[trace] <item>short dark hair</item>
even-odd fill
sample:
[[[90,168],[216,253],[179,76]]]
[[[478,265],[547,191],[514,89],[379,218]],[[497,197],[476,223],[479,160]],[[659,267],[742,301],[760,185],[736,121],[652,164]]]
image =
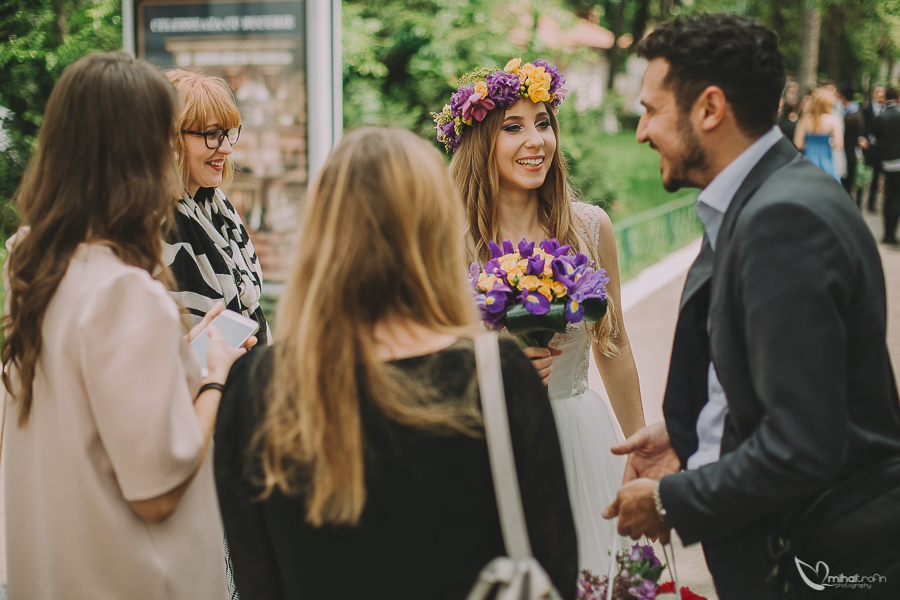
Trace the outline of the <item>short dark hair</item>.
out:
[[[669,63],[669,69],[664,84],[674,90],[679,109],[685,115],[699,96],[709,85],[721,88],[733,110],[739,127],[748,135],[760,135],[775,125],[781,95],[786,83],[785,60],[778,47],[778,38],[774,32],[748,18],[724,13],[712,13],[678,18],[659,26],[639,43],[638,53],[648,60],[663,58]]]
[[[851,86],[844,86],[840,91],[841,96],[849,100],[853,100],[855,93],[855,89]]]
[[[890,87],[885,90],[885,101],[897,101],[900,94],[896,88]]]

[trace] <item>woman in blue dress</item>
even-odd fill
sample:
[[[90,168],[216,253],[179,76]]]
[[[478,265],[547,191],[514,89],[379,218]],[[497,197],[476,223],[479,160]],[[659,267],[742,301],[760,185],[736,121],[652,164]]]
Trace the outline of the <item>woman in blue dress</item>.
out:
[[[843,127],[839,117],[832,113],[832,104],[826,95],[820,92],[814,92],[810,109],[800,118],[794,136],[794,143],[804,154],[808,159],[834,177],[839,179],[833,156],[833,150],[843,148]]]

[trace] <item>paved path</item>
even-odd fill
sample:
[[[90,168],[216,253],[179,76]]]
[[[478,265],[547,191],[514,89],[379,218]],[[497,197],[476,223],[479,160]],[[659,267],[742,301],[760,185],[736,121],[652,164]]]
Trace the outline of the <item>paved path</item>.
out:
[[[624,285],[622,291],[625,322],[639,373],[646,423],[663,421],[662,403],[679,301],[688,267],[699,250],[699,239],[656,265],[652,266]],[[895,375],[900,381],[900,248],[879,245],[886,277],[888,304],[888,330],[887,343],[891,353]],[[712,600],[716,600],[717,596],[699,544],[686,548],[676,539],[675,544],[676,563],[681,584],[689,587],[695,592]],[[877,240],[881,238],[881,219],[866,213],[865,218]],[[595,368],[591,368],[591,388],[602,391],[602,382]],[[662,553],[657,544],[657,554],[661,557]]]

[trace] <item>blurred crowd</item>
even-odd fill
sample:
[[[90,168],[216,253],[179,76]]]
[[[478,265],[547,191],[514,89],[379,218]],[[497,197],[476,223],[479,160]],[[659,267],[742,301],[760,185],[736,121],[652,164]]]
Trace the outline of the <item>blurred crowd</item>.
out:
[[[860,101],[864,95],[851,86],[840,87],[829,81],[801,96],[798,83],[790,81],[785,91],[779,114],[779,127],[810,160],[839,180],[858,208],[876,214],[881,210],[884,227],[882,243],[897,246],[897,226],[900,219],[900,112],[897,89],[878,85],[872,87],[867,101]]]

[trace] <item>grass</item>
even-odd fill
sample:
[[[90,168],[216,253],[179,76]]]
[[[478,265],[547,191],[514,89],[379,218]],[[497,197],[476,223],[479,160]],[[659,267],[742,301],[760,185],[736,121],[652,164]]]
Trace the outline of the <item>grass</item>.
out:
[[[607,210],[614,223],[632,215],[638,214],[687,195],[696,195],[696,190],[682,190],[670,194],[663,189],[659,168],[659,155],[646,144],[637,144],[634,130],[625,130],[615,134],[603,134],[598,129],[591,154],[593,169],[585,160],[579,161],[574,183],[584,191],[585,199],[593,201]],[[591,192],[598,187],[596,182],[586,186],[584,181],[591,178],[590,171],[599,172],[596,176],[607,179],[601,186],[601,193],[592,198]],[[562,145],[566,148],[566,139]]]

